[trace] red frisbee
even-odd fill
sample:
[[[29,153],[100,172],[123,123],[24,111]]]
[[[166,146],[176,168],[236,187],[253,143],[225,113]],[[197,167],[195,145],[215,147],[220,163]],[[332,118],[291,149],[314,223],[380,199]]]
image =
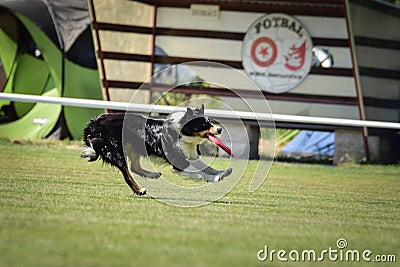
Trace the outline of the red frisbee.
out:
[[[227,147],[219,138],[212,134],[208,133],[206,135],[207,139],[208,138],[215,144],[222,149],[228,154],[233,157],[233,154],[230,148]]]

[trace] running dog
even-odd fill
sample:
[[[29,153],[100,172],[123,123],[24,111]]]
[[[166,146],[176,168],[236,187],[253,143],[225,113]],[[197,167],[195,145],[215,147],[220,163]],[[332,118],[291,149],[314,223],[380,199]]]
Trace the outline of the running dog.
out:
[[[145,195],[147,190],[136,183],[130,171],[138,175],[155,179],[160,177],[162,173],[149,171],[142,168],[140,164],[140,157],[155,156],[162,158],[172,165],[174,169],[183,175],[195,179],[202,179],[208,182],[216,182],[231,174],[232,168],[224,170],[215,170],[199,159],[198,145],[208,137],[222,133],[222,128],[212,124],[210,120],[204,113],[204,105],[199,108],[189,108],[185,111],[176,112],[171,114],[164,119],[155,119],[132,113],[117,113],[103,114],[89,122],[83,133],[84,147],[81,158],[88,158],[90,163],[100,157],[104,162],[116,167],[121,171],[126,182],[137,195]]]

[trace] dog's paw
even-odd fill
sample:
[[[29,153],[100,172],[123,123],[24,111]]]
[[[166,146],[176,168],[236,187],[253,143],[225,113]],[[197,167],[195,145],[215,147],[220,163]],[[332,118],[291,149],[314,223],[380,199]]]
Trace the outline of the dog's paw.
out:
[[[225,170],[220,174],[216,176],[214,181],[217,182],[222,180],[226,177],[230,175],[232,172],[232,168],[229,168]]]
[[[233,169],[231,168],[226,169],[223,173],[222,173],[224,177],[228,176],[232,173]]]
[[[138,195],[141,196],[146,194],[147,190],[146,188],[141,188],[138,192],[134,192]]]

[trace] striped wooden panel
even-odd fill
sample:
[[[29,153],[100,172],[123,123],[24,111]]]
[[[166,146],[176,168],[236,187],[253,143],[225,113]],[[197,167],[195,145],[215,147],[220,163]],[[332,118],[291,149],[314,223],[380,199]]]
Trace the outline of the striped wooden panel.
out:
[[[396,122],[400,122],[400,31],[392,25],[400,25],[400,8],[392,8],[382,3],[367,1],[352,0],[351,9],[358,61],[366,114],[366,118],[370,120],[380,120]],[[370,20],[373,16],[375,23],[368,23],[368,25],[362,22]]]

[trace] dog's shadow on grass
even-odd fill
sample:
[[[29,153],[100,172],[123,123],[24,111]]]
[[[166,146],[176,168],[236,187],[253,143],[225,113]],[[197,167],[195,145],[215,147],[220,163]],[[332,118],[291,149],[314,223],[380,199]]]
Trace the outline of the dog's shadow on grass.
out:
[[[181,206],[184,207],[192,207],[203,206],[212,204],[225,205],[238,205],[258,207],[272,207],[277,205],[272,204],[262,203],[254,203],[251,198],[246,201],[235,201],[219,199],[220,200],[212,200],[198,199],[183,197],[179,198],[163,197],[155,197],[148,195],[142,196],[138,196],[135,194],[131,194],[127,196],[127,198],[136,200],[139,199],[142,201],[157,201],[173,206],[180,206],[178,205],[173,205],[169,203],[174,202],[182,202],[186,203],[190,202],[194,204],[191,206]]]

